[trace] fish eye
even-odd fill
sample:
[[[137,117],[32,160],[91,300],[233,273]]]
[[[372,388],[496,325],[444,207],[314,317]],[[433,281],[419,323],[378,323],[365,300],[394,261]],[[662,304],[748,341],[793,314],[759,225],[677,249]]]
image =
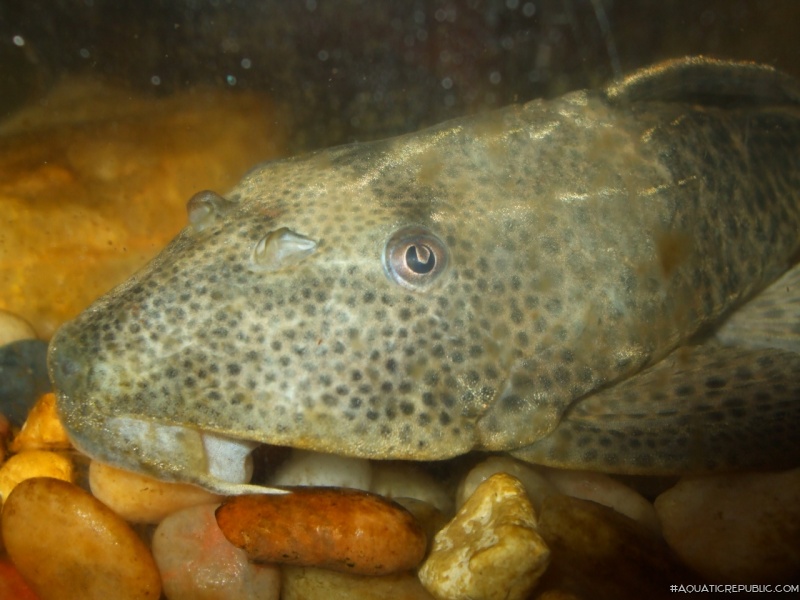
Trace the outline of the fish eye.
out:
[[[444,242],[429,230],[422,227],[413,226],[400,229],[392,234],[387,240],[382,257],[383,267],[388,277],[396,283],[406,288],[417,291],[423,291],[427,289],[437,281],[445,271],[448,263],[448,250]]]

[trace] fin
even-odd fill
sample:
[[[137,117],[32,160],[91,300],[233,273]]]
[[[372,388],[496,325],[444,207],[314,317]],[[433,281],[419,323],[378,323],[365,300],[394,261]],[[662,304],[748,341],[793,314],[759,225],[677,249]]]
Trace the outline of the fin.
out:
[[[608,473],[662,475],[746,469],[776,469],[800,466],[800,354],[777,349],[746,349],[707,345],[679,348],[664,360],[617,386],[603,390],[574,404],[550,436],[510,453],[525,461],[551,466],[596,470]]]
[[[700,56],[670,60],[636,71],[617,83],[609,85],[605,91],[607,99],[613,104],[624,104],[642,101],[683,102],[693,102],[705,105],[718,105],[722,106],[792,104],[800,104],[800,84],[792,77],[770,66],[747,62],[726,61]]]
[[[787,273],[734,313],[716,332],[716,338],[725,345],[752,348],[779,348],[792,351],[800,354],[800,265],[795,265]]]

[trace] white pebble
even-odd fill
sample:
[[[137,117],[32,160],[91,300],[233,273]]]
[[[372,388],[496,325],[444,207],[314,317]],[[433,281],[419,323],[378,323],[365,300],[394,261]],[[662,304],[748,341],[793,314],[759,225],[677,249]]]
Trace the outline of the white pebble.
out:
[[[37,339],[36,333],[32,326],[23,318],[4,310],[0,310],[0,347],[17,341],[29,339]]]
[[[278,567],[250,564],[244,551],[229,543],[217,525],[215,514],[216,504],[196,506],[179,511],[163,520],[153,535],[152,550],[162,578],[164,595],[170,600],[278,600],[280,596],[280,571]]]
[[[279,466],[269,482],[270,486],[322,486],[345,487],[369,491],[372,477],[370,461],[363,459],[346,457],[303,450],[293,449],[289,458]]]
[[[575,471],[541,467],[537,469],[562,493],[572,497],[593,501],[608,507],[640,523],[655,533],[660,535],[660,525],[653,504],[631,488],[613,479],[605,474],[585,471]]]
[[[372,483],[370,491],[388,498],[410,498],[424,502],[433,506],[446,515],[453,514],[453,501],[442,485],[430,475],[418,467],[412,464],[375,462],[372,466]]]

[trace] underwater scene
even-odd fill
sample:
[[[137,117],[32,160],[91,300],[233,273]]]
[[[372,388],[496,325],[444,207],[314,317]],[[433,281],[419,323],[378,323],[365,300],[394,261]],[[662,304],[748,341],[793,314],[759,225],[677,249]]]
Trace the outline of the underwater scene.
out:
[[[284,599],[569,600],[799,592],[800,572],[800,48],[795,41],[800,4],[786,0],[320,0],[0,1],[0,455],[0,599]]]

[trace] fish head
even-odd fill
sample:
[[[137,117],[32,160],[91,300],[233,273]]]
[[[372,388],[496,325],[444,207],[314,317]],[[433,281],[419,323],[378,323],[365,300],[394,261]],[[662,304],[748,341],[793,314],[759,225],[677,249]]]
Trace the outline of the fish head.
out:
[[[420,137],[349,146],[256,167],[226,198],[204,191],[189,200],[189,224],[150,264],[60,329],[50,344],[49,364],[63,420],[76,446],[89,455],[126,468],[224,490],[223,460],[237,463],[259,442],[369,458],[437,459],[462,454],[477,445],[476,422],[502,391],[517,350],[506,342],[519,318],[520,259],[512,251],[524,238],[513,201],[494,208],[490,202],[492,182],[482,181],[474,162],[487,160],[485,153],[457,155],[467,133],[461,125],[446,126]]]

